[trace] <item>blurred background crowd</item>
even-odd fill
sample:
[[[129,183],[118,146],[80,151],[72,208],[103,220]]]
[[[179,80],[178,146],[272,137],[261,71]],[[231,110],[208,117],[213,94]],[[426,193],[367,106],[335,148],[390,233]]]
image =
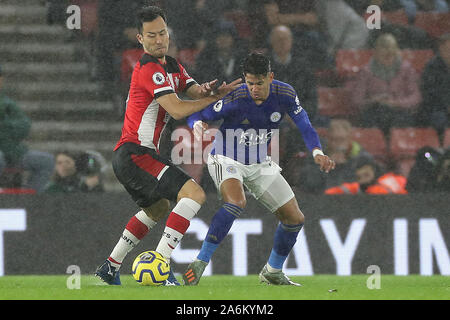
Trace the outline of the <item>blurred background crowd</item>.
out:
[[[170,31],[170,55],[176,57],[199,83],[212,80],[231,81],[241,76],[240,61],[250,50],[258,50],[270,55],[275,78],[292,85],[320,136],[325,152],[337,163],[336,170],[327,175],[317,170],[293,122],[285,117],[280,132],[280,163],[285,177],[299,192],[334,194],[401,194],[419,192],[450,192],[450,25],[449,0],[160,0],[53,0],[49,1],[5,0],[0,5],[0,186],[2,193],[69,192],[100,192],[119,189],[110,168],[111,153],[120,132],[129,82],[133,68],[143,52],[136,39],[135,14],[139,7],[150,3],[166,9]],[[209,191],[215,190],[203,165],[183,164],[184,168]],[[73,12],[66,10],[71,4],[81,8],[81,29],[70,30],[66,21]],[[366,10],[371,4],[381,8],[380,28],[368,28],[375,14]],[[169,131],[186,127],[185,121],[170,121]],[[170,154],[172,142],[168,134],[163,152]]]

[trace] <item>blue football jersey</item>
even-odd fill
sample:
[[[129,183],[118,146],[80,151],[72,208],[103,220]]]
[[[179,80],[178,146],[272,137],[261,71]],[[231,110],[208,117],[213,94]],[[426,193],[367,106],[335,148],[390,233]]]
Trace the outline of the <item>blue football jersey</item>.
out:
[[[288,84],[274,79],[270,87],[270,94],[264,102],[258,105],[252,99],[245,83],[227,95],[221,100],[192,115],[188,119],[188,125],[192,128],[194,123],[198,120],[207,121],[224,119],[215,138],[211,154],[221,154],[245,164],[258,163],[267,160],[268,149],[271,139],[277,132],[283,117],[287,114],[292,118],[301,132],[309,151],[315,148],[321,149],[319,138],[311,124],[305,110],[301,106],[299,99],[294,89]]]

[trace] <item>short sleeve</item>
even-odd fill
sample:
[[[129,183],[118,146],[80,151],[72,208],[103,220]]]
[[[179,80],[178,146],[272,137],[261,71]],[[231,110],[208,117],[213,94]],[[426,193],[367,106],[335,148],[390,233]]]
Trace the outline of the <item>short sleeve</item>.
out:
[[[185,91],[189,89],[192,85],[197,84],[197,83],[188,73],[184,67],[180,64],[179,63],[180,73],[180,89],[181,91]]]
[[[161,65],[154,63],[148,63],[143,66],[141,70],[140,77],[140,81],[147,91],[153,95],[156,99],[166,94],[175,93],[170,83],[165,71]]]

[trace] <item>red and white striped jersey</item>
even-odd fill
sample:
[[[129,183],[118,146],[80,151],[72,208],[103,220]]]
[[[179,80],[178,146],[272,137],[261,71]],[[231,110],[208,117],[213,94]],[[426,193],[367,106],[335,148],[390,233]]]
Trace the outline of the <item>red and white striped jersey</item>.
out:
[[[166,94],[177,93],[187,90],[190,86],[196,83],[189,75],[181,64],[175,59],[166,55],[166,64],[162,65],[157,58],[145,53],[135,67],[132,75],[121,138],[113,150],[117,150],[124,143],[129,142],[144,146],[153,149],[159,152],[159,144],[162,133],[171,116],[159,105],[156,99]]]

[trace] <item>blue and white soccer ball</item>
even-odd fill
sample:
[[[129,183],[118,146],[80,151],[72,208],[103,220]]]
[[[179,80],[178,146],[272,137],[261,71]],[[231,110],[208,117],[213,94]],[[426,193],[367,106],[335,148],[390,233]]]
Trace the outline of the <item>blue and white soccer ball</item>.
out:
[[[170,271],[170,266],[166,259],[159,253],[155,251],[145,251],[137,256],[133,263],[132,268],[132,273],[133,277],[136,281],[142,285],[149,286],[158,286],[163,284],[168,279]]]

